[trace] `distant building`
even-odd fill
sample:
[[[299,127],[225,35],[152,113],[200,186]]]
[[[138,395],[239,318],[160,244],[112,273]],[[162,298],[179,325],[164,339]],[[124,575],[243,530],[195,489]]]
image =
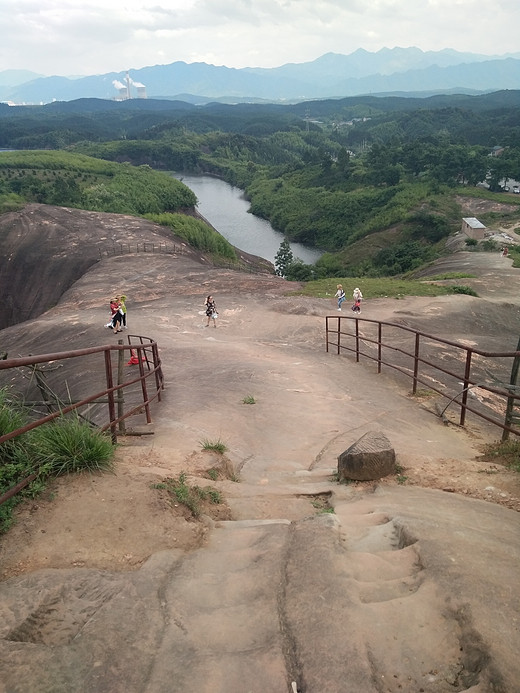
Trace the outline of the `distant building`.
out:
[[[462,226],[461,231],[465,234],[470,238],[477,240],[480,240],[484,238],[486,229],[485,225],[481,223],[478,219],[473,217],[469,218],[462,218]]]
[[[124,83],[116,79],[112,81],[113,86],[117,89],[118,95],[114,100],[121,101],[129,100],[133,98],[131,88],[134,87],[137,92],[137,98],[142,99],[146,99],[147,97],[145,85],[134,81],[130,76],[127,70]]]
[[[497,157],[501,155],[502,155],[505,150],[506,149],[502,146],[495,146],[491,149],[490,156],[492,156]]]

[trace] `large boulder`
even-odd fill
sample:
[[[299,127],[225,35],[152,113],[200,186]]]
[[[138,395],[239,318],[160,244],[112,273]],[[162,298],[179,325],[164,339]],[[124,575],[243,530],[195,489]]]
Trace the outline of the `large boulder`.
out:
[[[367,433],[342,453],[338,457],[338,474],[340,479],[358,480],[362,481],[379,479],[396,472],[395,459],[395,451],[384,433],[373,431]]]

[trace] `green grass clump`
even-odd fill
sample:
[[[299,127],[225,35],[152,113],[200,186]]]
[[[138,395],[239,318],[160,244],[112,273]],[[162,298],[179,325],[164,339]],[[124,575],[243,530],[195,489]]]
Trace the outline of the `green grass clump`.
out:
[[[61,418],[32,430],[31,443],[38,452],[38,462],[46,475],[55,476],[86,471],[90,472],[111,471],[113,467],[114,448],[108,436],[82,422],[76,417],[71,418]]]
[[[228,449],[224,442],[219,439],[212,441],[208,439],[203,439],[200,443],[202,450],[208,450],[217,452],[223,455]]]
[[[512,469],[517,472],[520,472],[520,440],[515,439],[513,440],[508,440],[489,445],[485,447],[483,458],[486,461],[498,462]]]
[[[473,296],[478,297],[478,295],[476,291],[470,287],[465,285],[455,285],[448,287],[449,293],[456,294],[461,294]]]
[[[201,502],[206,501],[215,504],[222,504],[222,497],[219,491],[209,486],[203,488],[196,485],[189,485],[187,481],[187,476],[186,472],[181,472],[177,478],[172,477],[165,479],[162,483],[154,485],[154,488],[165,489],[171,497],[172,502],[176,502],[182,504],[189,510],[193,517],[198,518],[201,513]]]
[[[245,404],[256,404],[256,400],[255,400],[254,396],[250,395],[245,397],[244,397],[242,401]]]
[[[454,279],[470,278],[474,278],[477,276],[469,273],[459,272],[448,272],[450,273],[445,273],[437,275],[429,276],[427,277],[428,281],[438,281]]]

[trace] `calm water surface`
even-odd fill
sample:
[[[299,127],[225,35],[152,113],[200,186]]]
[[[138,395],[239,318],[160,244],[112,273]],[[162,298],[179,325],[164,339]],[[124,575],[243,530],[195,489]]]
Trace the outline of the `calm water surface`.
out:
[[[232,244],[243,251],[266,259],[274,263],[275,256],[284,238],[283,234],[274,230],[268,222],[248,213],[249,203],[244,197],[243,191],[217,178],[209,176],[186,175],[176,173],[172,174],[180,180],[194,192],[198,199],[197,211],[223,236]],[[291,243],[291,249],[295,258],[300,258],[305,264],[314,264],[324,252],[296,243]]]

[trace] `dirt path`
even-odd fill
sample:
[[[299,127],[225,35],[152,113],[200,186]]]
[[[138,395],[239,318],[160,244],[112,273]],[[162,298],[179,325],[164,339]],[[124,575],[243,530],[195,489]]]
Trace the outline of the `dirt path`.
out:
[[[86,274],[45,319],[64,330],[78,325],[79,312],[70,309],[74,304],[81,307],[82,331],[75,341],[91,340],[105,319],[99,310],[103,293],[110,295],[114,265],[129,294],[129,324],[132,332],[154,336],[159,342],[167,380],[165,397],[154,417],[154,436],[124,439],[118,451],[116,476],[59,479],[45,494],[19,510],[17,522],[3,548],[2,573],[4,577],[40,567],[80,565],[117,568],[137,566],[155,550],[170,547],[173,529],[177,546],[188,548],[199,545],[205,529],[185,519],[181,511],[171,513],[166,499],[150,485],[182,470],[199,476],[213,465],[201,448],[201,440],[222,440],[243,484],[226,487],[226,496],[235,516],[250,516],[255,502],[261,517],[278,516],[281,507],[290,518],[307,514],[312,506],[289,491],[280,503],[275,497],[242,500],[245,479],[264,491],[300,469],[334,472],[337,455],[373,426],[386,428],[396,447],[405,484],[442,489],[520,509],[520,483],[518,475],[498,463],[482,462],[483,446],[495,435],[470,422],[466,432],[442,427],[434,415],[426,414],[426,431],[415,431],[411,422],[422,403],[411,399],[385,376],[375,376],[371,367],[340,362],[324,352],[323,319],[330,307],[328,301],[286,295],[289,287],[278,278],[204,269],[192,261],[155,258],[138,267],[132,258],[117,258]],[[445,296],[437,298],[378,299],[365,302],[363,313],[382,320],[406,319],[431,332],[453,336],[453,326],[476,298]],[[496,255],[468,253],[441,262],[438,272],[457,266],[470,268],[477,278],[464,280],[475,286],[487,303],[515,302],[518,312],[517,271],[511,268],[511,261]],[[210,291],[216,295],[220,314],[217,329],[204,327],[203,298]],[[381,381],[393,392],[391,403],[381,402]],[[10,329],[22,354],[21,330]],[[496,339],[495,323],[489,322],[487,338]],[[106,526],[127,527],[106,535]],[[45,335],[54,341],[54,331],[45,326]],[[246,397],[254,397],[254,406],[242,403]],[[473,342],[486,340],[486,335],[477,334]],[[29,336],[28,353],[34,347]],[[394,478],[384,484],[398,484]]]
[[[59,479],[45,494],[19,510],[16,524],[3,547],[2,573],[4,577],[40,567],[91,566],[120,569],[141,564],[153,551],[170,547],[173,530],[176,546],[188,549],[201,543],[205,528],[186,520],[181,511],[171,513],[166,498],[150,485],[183,470],[200,477],[214,464],[211,454],[201,451],[201,440],[222,440],[228,448],[227,455],[243,483],[226,485],[225,495],[235,517],[302,517],[312,510],[311,502],[293,491],[293,474],[299,470],[335,472],[337,455],[373,426],[386,429],[396,448],[405,484],[438,488],[520,509],[520,482],[518,475],[498,464],[480,460],[484,444],[493,439],[493,434],[470,422],[467,432],[443,427],[431,412],[416,431],[413,422],[423,403],[411,398],[387,376],[376,376],[370,367],[340,361],[324,351],[323,320],[330,307],[328,301],[286,295],[288,286],[278,278],[202,269],[196,264],[159,258],[147,261],[144,271],[129,257],[106,262],[106,269],[90,271],[65,297],[50,321],[61,329],[78,325],[79,313],[70,310],[77,301],[81,307],[82,332],[77,341],[90,340],[105,320],[99,309],[104,282],[115,264],[125,286],[134,286],[129,303],[130,331],[154,336],[160,344],[167,382],[165,397],[154,417],[154,436],[124,439],[117,453],[116,476]],[[414,298],[366,300],[363,313],[382,320],[406,318],[436,333],[452,335],[453,324],[475,298],[446,296],[433,299]],[[510,260],[488,255],[467,253],[458,261],[460,267],[470,263],[480,277],[469,281],[487,291],[486,301],[520,300],[511,289],[517,279]],[[217,329],[204,327],[202,299],[209,292],[216,294],[220,313]],[[265,496],[266,489],[283,487],[289,477],[290,489]],[[392,401],[385,402],[380,390],[382,383],[392,392]],[[488,276],[499,270],[500,279],[490,283]],[[243,404],[246,397],[254,397],[255,405]],[[11,329],[20,350],[20,334]],[[388,479],[382,483],[397,485],[398,479]],[[107,526],[121,528],[107,534]]]

